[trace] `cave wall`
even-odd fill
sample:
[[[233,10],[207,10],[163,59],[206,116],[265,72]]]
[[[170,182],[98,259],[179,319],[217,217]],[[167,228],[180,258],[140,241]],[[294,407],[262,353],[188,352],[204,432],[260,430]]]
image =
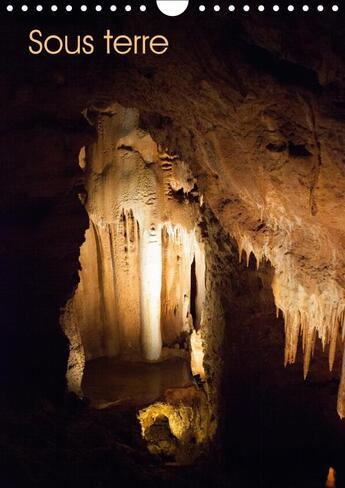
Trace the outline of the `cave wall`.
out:
[[[50,128],[38,122],[31,126],[4,127],[1,138],[2,183],[1,202],[1,299],[3,332],[1,360],[2,395],[5,401],[16,399],[15,404],[30,402],[43,394],[55,399],[60,397],[65,387],[65,362],[68,356],[68,342],[58,326],[59,310],[73,289],[77,279],[78,265],[78,250],[87,221],[85,212],[78,202],[77,192],[80,176],[76,163],[80,144],[90,140],[88,128],[77,118],[71,128],[60,123]]]

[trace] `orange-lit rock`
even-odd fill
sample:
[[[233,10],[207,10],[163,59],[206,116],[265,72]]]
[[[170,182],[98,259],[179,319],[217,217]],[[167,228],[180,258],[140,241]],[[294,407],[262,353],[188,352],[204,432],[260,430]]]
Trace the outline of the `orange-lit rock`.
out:
[[[329,470],[326,483],[325,488],[335,488],[336,486],[336,476],[335,471],[333,467],[330,467]]]
[[[189,336],[195,327],[201,328],[205,293],[205,257],[197,226],[200,215],[200,197],[193,177],[187,165],[177,157],[161,152],[150,136],[138,128],[138,111],[114,105],[106,113],[93,110],[92,115],[98,134],[97,142],[81,151],[80,164],[85,173],[87,196],[85,204],[90,220],[90,225],[80,252],[80,283],[61,322],[69,337],[76,324],[81,342],[78,347],[84,351],[86,360],[104,356],[112,357],[120,354],[127,357],[140,355],[147,360],[159,360],[163,345],[189,348]],[[76,351],[71,344],[71,356]],[[90,117],[91,110],[84,115]],[[199,346],[199,357],[202,352]]]

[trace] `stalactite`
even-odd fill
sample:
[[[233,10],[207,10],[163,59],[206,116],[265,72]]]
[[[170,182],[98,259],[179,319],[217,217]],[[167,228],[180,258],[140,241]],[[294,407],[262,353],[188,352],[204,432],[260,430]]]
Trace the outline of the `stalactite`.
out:
[[[189,309],[190,285],[186,271],[189,267],[190,256],[189,255],[189,246],[185,249],[182,237],[182,233],[176,228],[164,225],[162,231],[163,260],[161,316],[162,332],[165,344],[170,345],[174,343],[181,332],[186,318],[186,313]],[[187,310],[184,309],[187,304]]]
[[[333,369],[334,362],[335,358],[337,341],[339,331],[340,321],[341,320],[337,320],[336,323],[335,327],[332,328],[331,333],[330,341],[329,358],[329,368],[331,372]]]
[[[306,335],[304,353],[304,378],[305,380],[309,371],[310,362],[316,338],[316,331],[313,327],[309,327],[307,332]]]
[[[120,349],[122,354],[130,354],[140,350],[140,257],[138,223],[132,211],[121,211],[117,224],[114,225],[114,252],[115,274],[115,287],[114,292],[116,304],[114,308],[114,319],[118,323]]]
[[[202,342],[202,338],[200,329],[199,331],[193,330],[191,337],[191,369],[194,376],[200,376],[202,379],[205,378],[205,371],[203,362],[204,360],[204,348]]]
[[[96,248],[96,259],[97,273],[98,283],[100,302],[100,306],[99,310],[100,314],[100,322],[102,330],[100,337],[102,355],[104,354],[105,346],[105,337],[104,326],[106,322],[105,301],[104,295],[103,274],[103,255],[102,250],[101,239],[97,228],[91,220],[90,224],[95,242]]]
[[[273,287],[277,307],[283,311],[285,321],[286,335],[286,356],[289,363],[295,362],[299,333],[300,329],[302,334],[302,343],[304,355],[304,375],[307,375],[317,335],[321,340],[324,349],[328,343],[330,345],[329,354],[329,361],[330,369],[332,369],[336,350],[336,345],[340,323],[342,322],[343,308],[345,304],[341,296],[340,291],[335,284],[333,288],[317,293],[310,293],[300,285],[296,286],[291,275],[288,282],[283,273],[275,276]]]
[[[291,314],[289,310],[284,313],[285,325],[285,360],[284,362],[285,366],[290,363],[294,363],[296,358],[297,353],[298,343],[300,328],[300,320],[298,310],[297,313]]]
[[[87,196],[85,206],[90,218],[90,225],[80,252],[80,283],[71,301],[73,313],[84,345],[86,360],[104,356],[111,357],[119,355],[126,359],[160,360],[163,346],[174,350],[183,348],[182,355],[187,355],[189,336],[195,328],[202,329],[205,294],[205,261],[203,245],[197,238],[197,223],[200,216],[200,206],[194,178],[188,166],[176,156],[161,152],[150,136],[139,128],[139,113],[133,109],[126,109],[117,105],[94,116],[98,137],[97,142],[83,149],[80,155],[81,167],[85,173]],[[193,296],[193,315],[191,311],[191,270],[193,259],[195,263],[194,273],[197,286]],[[201,365],[203,358],[202,343],[200,341],[198,352]]]
[[[342,365],[340,383],[338,391],[337,404],[337,410],[338,414],[342,419],[345,418],[345,346],[343,352]]]
[[[196,310],[195,311],[196,315],[194,318],[194,326],[198,331],[199,329],[203,330],[204,320],[204,312],[206,296],[206,271],[205,250],[203,245],[198,239],[194,238],[194,255],[195,263],[196,285],[197,291],[196,289],[195,306]]]
[[[162,330],[164,339],[167,344],[172,344],[181,333],[189,333],[193,326],[193,321],[199,320],[195,317],[191,318],[191,266],[197,250],[195,231],[188,231],[181,226],[175,226],[169,223],[164,225],[162,231],[163,255],[162,298]],[[202,265],[202,259],[199,259],[196,266],[198,270]],[[196,302],[196,315],[201,314],[197,311],[199,306]],[[202,288],[202,279],[200,279],[200,285]],[[198,303],[198,294],[195,298]]]
[[[319,286],[317,281],[303,275],[291,257],[290,244],[288,234],[284,243],[278,247],[270,245],[266,240],[260,247],[254,237],[235,229],[234,236],[238,243],[240,261],[243,252],[247,253],[247,264],[251,253],[255,256],[257,263],[264,258],[270,261],[275,269],[274,279],[272,285],[277,314],[281,310],[283,314],[285,327],[285,346],[284,361],[285,365],[295,363],[300,335],[304,357],[304,379],[307,376],[314,351],[317,338],[321,339],[323,350],[329,344],[329,366],[331,371],[333,367],[336,352],[337,340],[340,331],[344,343],[345,329],[344,325],[345,303],[345,293],[335,280],[329,279],[327,286]],[[343,365],[342,381],[340,385],[338,399],[338,412],[341,417],[345,417],[345,374]]]

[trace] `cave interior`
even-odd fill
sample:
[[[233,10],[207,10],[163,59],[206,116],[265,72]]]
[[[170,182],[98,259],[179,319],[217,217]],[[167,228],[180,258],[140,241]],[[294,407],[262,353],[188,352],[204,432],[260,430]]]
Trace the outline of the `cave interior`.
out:
[[[196,22],[189,16],[173,21],[152,14],[149,29],[140,16],[115,18],[113,27],[120,32],[164,31],[173,46],[164,56],[96,57],[40,56],[28,58],[16,33],[24,21],[14,17],[1,27],[11,41],[0,49],[6,73],[2,75],[1,168],[0,222],[2,239],[0,250],[2,328],[1,381],[1,469],[4,487],[114,486],[113,481],[141,486],[236,486],[268,488],[345,487],[343,456],[345,443],[345,368],[344,353],[345,317],[345,168],[344,164],[345,34],[335,18],[267,17],[222,16]],[[47,18],[42,29],[56,28],[56,32],[104,32],[105,18],[93,22],[70,16],[70,20]]]

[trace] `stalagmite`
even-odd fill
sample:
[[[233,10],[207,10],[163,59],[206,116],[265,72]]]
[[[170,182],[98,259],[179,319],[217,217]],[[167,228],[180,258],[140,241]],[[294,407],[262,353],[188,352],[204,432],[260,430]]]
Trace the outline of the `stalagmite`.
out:
[[[162,347],[161,324],[161,302],[160,298],[161,292],[162,262],[162,249],[160,229],[153,226],[149,231],[145,230],[142,232],[140,242],[140,293],[141,315],[141,332],[143,353],[145,358],[149,360],[157,360],[160,356]]]

